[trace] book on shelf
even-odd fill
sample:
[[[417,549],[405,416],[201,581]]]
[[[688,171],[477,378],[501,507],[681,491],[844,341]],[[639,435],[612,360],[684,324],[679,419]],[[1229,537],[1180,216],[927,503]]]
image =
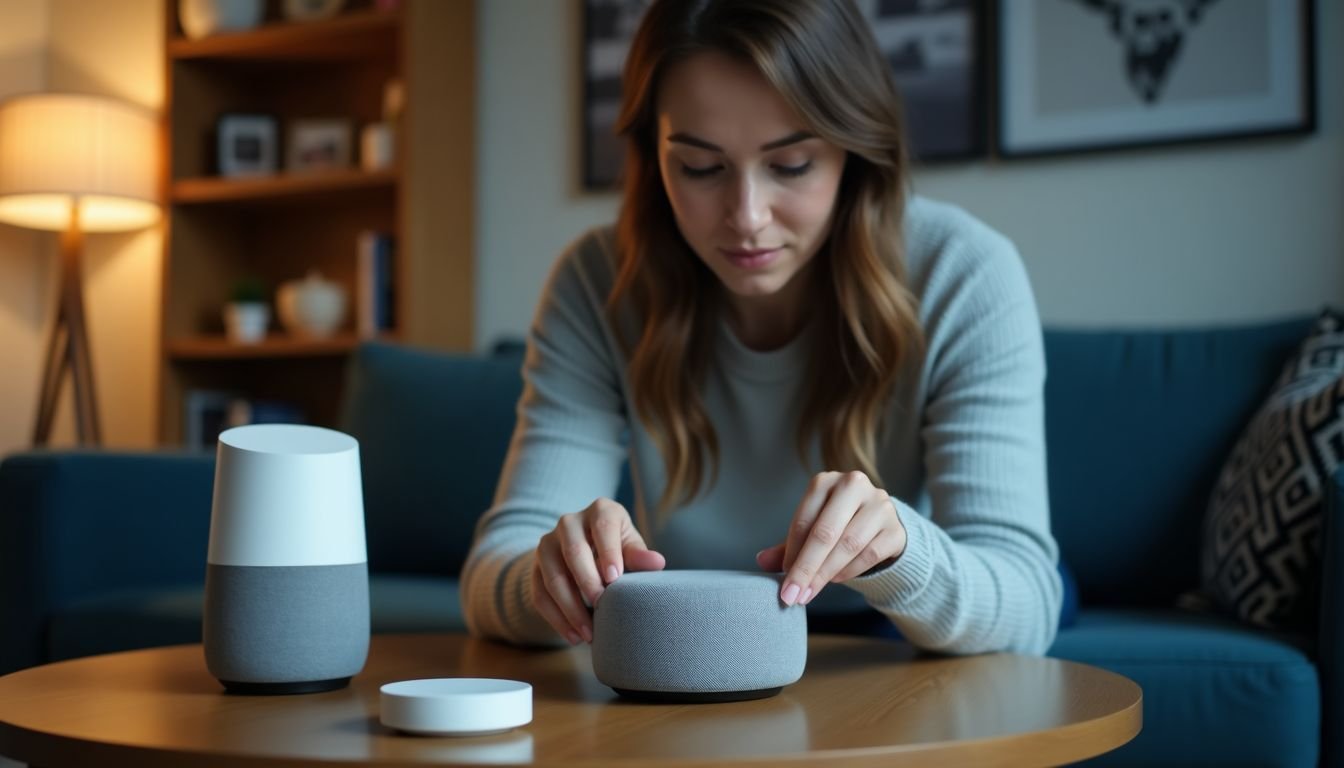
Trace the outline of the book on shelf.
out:
[[[300,424],[307,423],[302,410],[293,404],[277,400],[249,398],[234,392],[215,390],[194,389],[188,391],[184,399],[184,442],[187,448],[214,452],[220,433],[230,428],[243,425],[279,423]]]
[[[395,271],[395,240],[391,234],[369,230],[359,233],[357,246],[356,313],[358,335],[362,338],[370,338],[394,330],[397,322],[395,307],[396,276]]]

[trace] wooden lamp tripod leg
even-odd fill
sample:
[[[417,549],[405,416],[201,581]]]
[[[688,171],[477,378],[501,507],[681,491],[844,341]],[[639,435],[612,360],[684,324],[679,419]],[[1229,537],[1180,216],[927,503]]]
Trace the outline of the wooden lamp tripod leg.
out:
[[[41,388],[37,422],[34,435],[34,445],[45,445],[49,440],[65,366],[71,368],[78,440],[80,444],[98,446],[101,441],[98,419],[89,340],[86,327],[82,291],[82,272],[80,262],[82,236],[77,218],[72,217],[71,224],[61,237],[61,290],[56,320],[49,346]]]
[[[64,302],[60,301],[58,305],[57,315],[50,335],[41,385],[38,413],[33,440],[34,446],[44,446],[49,441],[68,353],[68,332],[65,315]]]

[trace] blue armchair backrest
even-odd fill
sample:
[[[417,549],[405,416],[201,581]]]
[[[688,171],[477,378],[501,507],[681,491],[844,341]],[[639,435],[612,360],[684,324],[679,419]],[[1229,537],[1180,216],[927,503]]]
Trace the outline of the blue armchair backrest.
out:
[[[1209,492],[1234,442],[1279,373],[1281,366],[1310,328],[1310,317],[1251,326],[1179,331],[1046,331],[1046,425],[1052,524],[1065,562],[1073,569],[1085,604],[1165,604],[1198,584],[1199,533]]]
[[[493,355],[452,354],[372,342],[361,346],[350,363],[342,422],[343,429],[360,441],[370,570],[387,572],[458,574],[471,543],[475,521],[491,504],[496,482],[514,426],[517,401],[521,392],[521,352],[516,349]]]

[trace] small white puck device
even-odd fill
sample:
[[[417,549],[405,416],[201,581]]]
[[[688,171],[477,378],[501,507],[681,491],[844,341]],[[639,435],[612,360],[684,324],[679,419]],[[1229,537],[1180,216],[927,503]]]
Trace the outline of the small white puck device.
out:
[[[503,732],[529,723],[532,719],[532,685],[518,681],[486,678],[441,678],[403,681],[385,684],[380,689],[380,722],[387,727],[413,734],[437,736],[472,736]]]

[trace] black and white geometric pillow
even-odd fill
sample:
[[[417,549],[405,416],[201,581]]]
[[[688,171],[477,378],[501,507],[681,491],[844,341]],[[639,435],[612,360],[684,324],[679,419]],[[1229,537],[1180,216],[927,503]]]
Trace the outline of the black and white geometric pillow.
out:
[[[1201,570],[1203,590],[1216,606],[1247,622],[1275,629],[1301,630],[1311,628],[1317,611],[1320,588],[1321,527],[1324,514],[1323,488],[1344,459],[1344,315],[1327,309],[1274,385],[1270,395],[1240,437],[1213,490],[1204,521]]]

